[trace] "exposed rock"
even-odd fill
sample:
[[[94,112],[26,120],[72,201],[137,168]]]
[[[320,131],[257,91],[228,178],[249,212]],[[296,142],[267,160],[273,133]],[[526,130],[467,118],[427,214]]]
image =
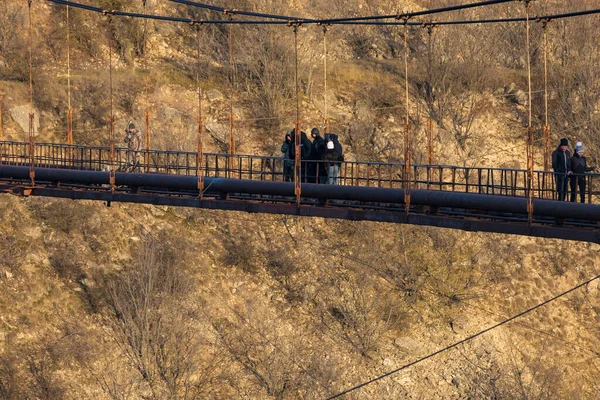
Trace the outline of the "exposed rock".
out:
[[[359,100],[355,103],[354,112],[354,113],[357,118],[357,119],[369,121],[373,118],[373,114],[371,110],[372,108],[372,103],[366,100]]]
[[[385,149],[389,146],[389,141],[384,133],[379,131],[375,131],[372,136],[372,140],[375,151],[380,152]]]
[[[522,90],[517,90],[511,97],[512,100],[516,103],[520,105],[526,105],[528,102],[528,95]]]
[[[394,340],[394,345],[400,350],[405,353],[410,354],[414,354],[418,353],[421,348],[420,344],[412,338],[408,337],[401,337]]]
[[[211,89],[206,92],[206,96],[209,102],[221,101],[225,99],[225,97],[222,92],[216,89]]]
[[[229,126],[225,124],[221,123],[210,123],[206,125],[207,132],[216,140],[225,144],[229,135]]]
[[[21,106],[16,106],[9,110],[10,115],[13,120],[25,134],[29,132],[29,116],[30,110],[29,105],[23,105]],[[34,109],[33,130],[34,134],[37,134],[39,130],[39,112]]]

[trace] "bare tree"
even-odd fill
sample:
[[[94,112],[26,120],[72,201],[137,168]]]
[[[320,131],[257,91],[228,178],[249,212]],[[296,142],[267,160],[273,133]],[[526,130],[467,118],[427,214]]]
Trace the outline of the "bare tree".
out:
[[[114,334],[114,338],[133,367],[151,391],[152,398],[161,399],[166,398],[191,399],[203,397],[209,380],[204,373],[212,370],[216,357],[209,352],[200,357],[199,351],[203,347],[204,339],[199,335],[198,310],[188,299],[192,291],[193,279],[182,271],[184,265],[175,263],[175,258],[182,255],[172,253],[153,241],[147,241],[141,250],[136,261],[124,275],[105,278],[108,291],[107,303],[108,307],[107,317]]]

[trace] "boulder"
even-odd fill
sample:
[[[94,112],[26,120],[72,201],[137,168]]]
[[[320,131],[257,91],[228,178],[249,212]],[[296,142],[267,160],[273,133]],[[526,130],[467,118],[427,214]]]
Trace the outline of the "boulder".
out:
[[[528,104],[528,97],[527,93],[522,90],[518,89],[520,90],[515,91],[511,97],[512,100],[516,103],[520,105],[524,105]]]
[[[209,102],[222,101],[226,98],[225,97],[222,92],[216,89],[210,89],[206,92],[206,96]]]
[[[29,134],[29,117],[30,109],[29,105],[23,105],[17,106],[9,110],[9,114],[13,120],[25,134]],[[33,133],[36,134],[39,132],[40,121],[39,116],[39,112],[34,109],[33,129]]]
[[[219,123],[209,123],[205,125],[209,134],[216,140],[222,143],[228,143],[229,133],[229,127],[227,124]]]
[[[354,112],[355,116],[360,120],[370,121],[374,116],[372,112],[372,105],[370,101],[364,100],[359,100],[355,103]]]

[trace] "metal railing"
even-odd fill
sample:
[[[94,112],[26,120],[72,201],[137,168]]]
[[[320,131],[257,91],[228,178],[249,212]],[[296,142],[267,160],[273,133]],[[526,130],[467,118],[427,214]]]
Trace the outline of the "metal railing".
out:
[[[447,165],[411,165],[411,174],[407,177],[402,163],[366,162],[339,162],[338,185],[422,189],[510,196],[527,196],[527,171],[523,169],[479,167],[466,167]],[[62,168],[109,171],[110,167],[122,172],[155,173],[195,176],[197,171],[198,154],[194,152],[149,150],[133,151],[123,148],[116,148],[112,167],[109,147],[72,145],[49,143],[35,143],[34,167]],[[270,181],[286,181],[285,161],[282,157],[229,154],[204,153],[201,158],[200,172],[203,176]],[[0,141],[0,164],[29,166],[29,142]],[[556,199],[555,173],[547,171],[534,171],[533,194],[535,198]],[[318,161],[302,161],[302,181],[310,183],[328,183],[330,176],[329,163]],[[585,201],[589,203],[600,203],[600,174],[584,174],[587,188]],[[570,186],[566,191],[569,198]]]

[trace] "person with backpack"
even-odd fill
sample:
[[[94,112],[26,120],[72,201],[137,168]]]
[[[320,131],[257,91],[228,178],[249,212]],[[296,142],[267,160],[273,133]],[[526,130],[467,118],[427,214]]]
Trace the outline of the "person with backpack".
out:
[[[588,167],[586,158],[584,155],[584,149],[581,142],[577,142],[575,149],[575,153],[569,160],[569,169],[573,173],[569,176],[570,180],[570,187],[571,191],[570,198],[570,202],[575,202],[576,198],[577,186],[579,186],[580,199],[581,203],[585,203],[586,181],[585,173],[595,170],[595,167]]]
[[[555,175],[557,194],[557,200],[561,201],[565,201],[568,188],[567,189],[568,176],[572,174],[569,161],[571,157],[570,151],[568,149],[568,138],[561,138],[559,145],[556,150],[552,154],[552,167]]]
[[[313,160],[312,165],[310,169],[310,181],[316,183],[326,183],[327,177],[327,173],[321,161],[323,152],[325,151],[325,140],[320,135],[318,128],[313,128],[311,131],[311,135],[313,139],[311,149],[311,159]]]
[[[324,161],[327,168],[328,176],[328,184],[338,185],[338,180],[339,172],[341,164],[344,161],[342,145],[339,143],[337,135],[333,134],[326,134],[326,149],[322,156],[322,160]]]
[[[286,134],[283,142],[281,147],[281,151],[283,154],[284,161],[283,164],[283,174],[285,182],[292,182],[294,178],[294,160],[290,156],[290,149],[295,145],[292,141],[293,130],[289,130]]]

